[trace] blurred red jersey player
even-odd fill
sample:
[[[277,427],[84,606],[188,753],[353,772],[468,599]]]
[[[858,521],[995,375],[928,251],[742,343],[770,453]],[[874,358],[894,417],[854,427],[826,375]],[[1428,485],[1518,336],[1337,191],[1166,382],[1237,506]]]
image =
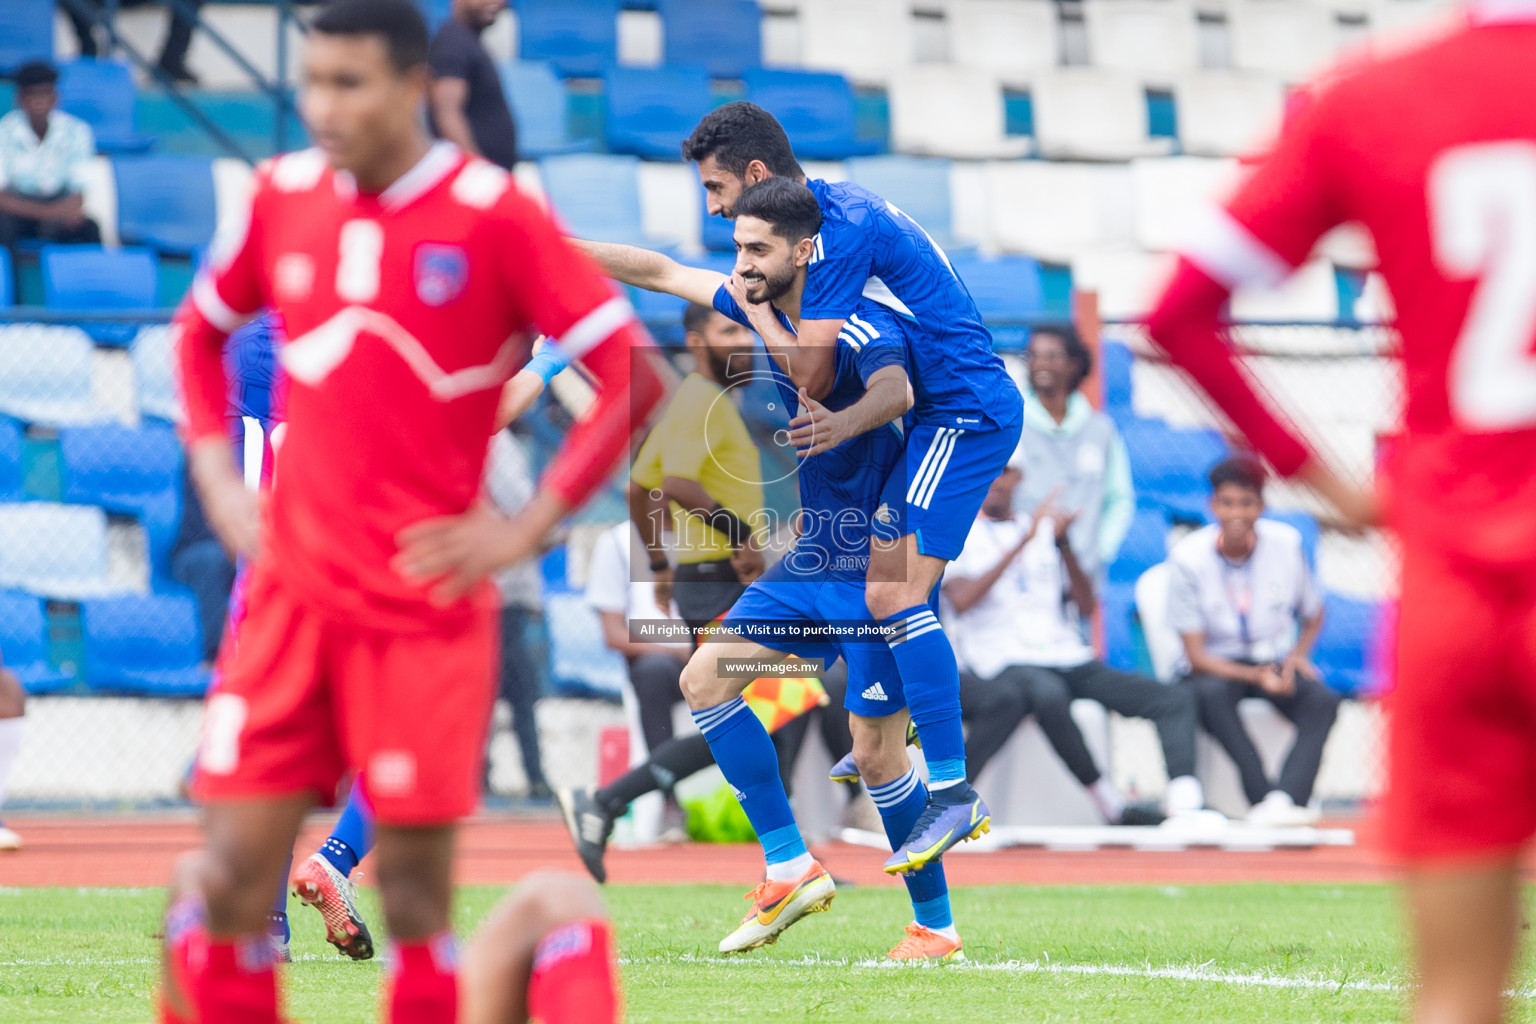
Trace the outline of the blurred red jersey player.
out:
[[[1471,4],[1456,24],[1408,49],[1353,64],[1322,81],[1224,211],[1215,211],[1185,250],[1177,274],[1148,323],[1153,337],[1219,404],[1277,469],[1309,482],[1354,522],[1374,519],[1377,499],[1347,487],[1260,401],[1219,334],[1218,316],[1231,288],[1242,284],[1276,284],[1302,261],[1322,234],[1340,222],[1361,221],[1372,235],[1396,308],[1406,382],[1404,429],[1381,476],[1381,514],[1401,539],[1404,559],[1395,684],[1389,700],[1389,784],[1384,810],[1387,843],[1406,866],[1419,976],[1416,1017],[1421,1023],[1499,1020],[1519,922],[1517,856],[1536,831],[1536,315],[1536,107],[1530,100],[1536,57],[1536,1],[1489,0]]]
[[[191,468],[211,523],[228,545],[255,560],[241,642],[220,664],[221,682],[207,709],[195,790],[205,806],[207,853],[202,882],[211,937],[195,999],[200,1020],[223,1024],[273,1024],[278,1002],[262,922],[304,813],[349,768],[361,769],[377,819],[376,873],[394,946],[386,1019],[401,1024],[453,1021],[456,997],[449,915],[453,822],[473,809],[494,686],[495,610],[487,573],[527,557],[558,520],[605,479],[661,393],[632,311],[503,170],[426,137],[419,114],[427,83],[425,25],[410,0],[335,0],[320,11],[306,40],[303,114],[319,148],[278,158],[259,169],[248,218],[223,236],[176,319]],[[501,387],[528,358],[534,331],[550,336],[595,379],[598,395],[524,511],[508,521],[477,501]],[[279,355],[289,380],[283,466],[258,527],[257,505],[236,471],[223,433],[226,387],[219,351],[226,334],[264,306],[281,315],[288,339]]]

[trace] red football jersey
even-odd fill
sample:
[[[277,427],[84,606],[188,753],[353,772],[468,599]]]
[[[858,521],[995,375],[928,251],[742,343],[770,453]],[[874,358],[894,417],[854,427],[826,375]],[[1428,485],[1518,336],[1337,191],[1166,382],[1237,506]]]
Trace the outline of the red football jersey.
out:
[[[405,580],[390,567],[400,529],[424,519],[464,512],[478,497],[501,386],[528,360],[533,330],[547,334],[592,371],[600,387],[598,414],[585,420],[544,483],[575,505],[596,487],[623,454],[630,420],[650,405],[629,395],[629,342],[638,335],[630,308],[505,171],[440,142],[409,172],[379,195],[360,194],[350,174],[333,172],[318,149],[284,155],[259,169],[248,219],[217,241],[210,268],[199,275],[178,317],[181,370],[193,441],[222,434],[225,388],[218,339],[261,308],[277,309],[287,330],[279,357],[289,378],[282,460],[265,522],[263,558],[298,594],[337,614],[392,630],[422,629],[466,610],[432,608],[424,584]]]
[[[1223,212],[1216,210],[1187,246],[1178,274],[1149,322],[1154,338],[1197,379],[1281,472],[1295,473],[1308,454],[1294,431],[1263,408],[1216,332],[1216,316],[1228,290],[1240,284],[1276,284],[1307,257],[1318,237],[1342,222],[1359,221],[1370,231],[1395,305],[1406,379],[1405,431],[1382,478],[1388,516],[1406,537],[1494,565],[1536,561],[1536,154],[1536,106],[1531,103],[1532,68],[1536,55],[1536,4],[1528,0],[1494,0],[1470,7],[1466,21],[1410,49],[1343,67],[1321,82]]]

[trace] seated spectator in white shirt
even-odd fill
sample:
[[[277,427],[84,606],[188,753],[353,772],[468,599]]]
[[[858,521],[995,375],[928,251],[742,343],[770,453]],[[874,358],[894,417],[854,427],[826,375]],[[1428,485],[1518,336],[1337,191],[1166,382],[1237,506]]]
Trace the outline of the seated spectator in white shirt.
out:
[[[1265,470],[1254,458],[1240,455],[1220,462],[1210,473],[1211,508],[1218,522],[1185,536],[1170,553],[1169,623],[1181,636],[1185,650],[1183,686],[1196,694],[1202,725],[1224,748],[1239,770],[1253,823],[1273,826],[1308,825],[1318,816],[1308,808],[1324,745],[1336,717],[1340,696],[1326,686],[1308,656],[1323,622],[1323,605],[1297,529],[1284,523],[1262,519]],[[1297,735],[1277,780],[1271,780],[1238,714],[1238,703],[1247,696],[1266,699],[1297,727]]]
[[[1194,776],[1196,719],[1194,700],[1188,691],[1114,669],[1096,659],[1082,632],[1079,616],[1091,615],[1097,605],[1092,582],[1080,564],[1071,541],[1073,516],[1058,509],[1049,497],[1032,518],[1014,513],[1014,494],[1023,477],[1017,459],[993,483],[962,552],[947,572],[943,593],[958,615],[957,652],[970,670],[962,674],[961,709],[969,727],[967,767],[969,777],[976,778],[988,759],[999,751],[1025,714],[1033,713],[1058,755],[1083,785],[1109,824],[1155,824],[1163,816],[1146,808],[1131,807],[1096,765],[1070,712],[1072,699],[1089,698],[1122,715],[1151,719],[1157,726],[1170,779],[1167,803],[1170,815],[1200,811],[1204,792]]]
[[[0,245],[10,247],[21,238],[60,243],[100,243],[99,226],[85,215],[83,200],[84,174],[96,150],[91,128],[80,119],[56,109],[58,72],[46,62],[31,62],[16,71],[17,108],[0,118]]]

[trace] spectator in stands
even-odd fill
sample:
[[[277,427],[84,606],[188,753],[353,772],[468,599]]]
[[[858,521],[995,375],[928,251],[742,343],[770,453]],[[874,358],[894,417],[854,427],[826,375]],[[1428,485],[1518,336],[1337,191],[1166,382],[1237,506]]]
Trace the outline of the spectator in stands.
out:
[[[1024,459],[1025,481],[1017,497],[1020,512],[1032,511],[1052,492],[1060,488],[1059,507],[1073,514],[1072,543],[1083,569],[1091,578],[1113,561],[1133,520],[1136,505],[1127,449],[1113,421],[1106,414],[1094,410],[1079,389],[1092,370],[1092,355],[1074,330],[1068,326],[1036,329],[1027,349],[1028,384],[1025,390],[1025,422],[1017,454]]]
[[[430,120],[435,134],[504,168],[511,169],[517,158],[516,128],[495,63],[481,42],[481,34],[492,25],[505,5],[505,0],[454,0],[450,17],[441,25],[428,53],[433,77],[429,95]]]
[[[21,682],[0,662],[0,807],[3,807],[8,780],[19,757],[24,726],[25,697]],[[20,836],[0,822],[0,852],[19,850],[22,844]]]
[[[1169,623],[1181,636],[1186,654],[1183,687],[1196,695],[1202,724],[1236,763],[1251,810],[1248,821],[1269,826],[1306,825],[1317,819],[1308,807],[1325,743],[1336,717],[1340,697],[1324,685],[1308,657],[1323,622],[1323,604],[1296,528],[1263,518],[1265,470],[1254,458],[1242,454],[1220,462],[1210,471],[1211,508],[1218,522],[1187,535],[1170,553]],[[1237,709],[1246,696],[1266,699],[1297,727],[1297,735],[1276,783],[1270,780]]]
[[[498,693],[510,705],[512,728],[518,743],[530,799],[552,800],[553,794],[543,771],[535,708],[539,692],[539,677],[527,647],[527,633],[530,622],[542,610],[542,578],[537,560],[529,559],[496,575],[495,582],[501,597],[501,662]],[[497,508],[509,516],[518,512],[531,499],[537,486],[533,466],[522,441],[508,428],[499,432],[493,440],[486,478],[486,492]]]
[[[66,243],[98,243],[101,237],[98,225],[85,214],[83,196],[85,171],[96,150],[91,128],[80,119],[56,109],[58,72],[49,64],[41,61],[25,64],[15,73],[17,109],[0,117],[0,244],[10,248],[19,238]]]
[[[170,555],[170,571],[172,579],[186,587],[192,592],[197,607],[203,640],[203,659],[211,663],[216,657],[229,611],[230,599],[236,575],[236,566],[208,524],[195,488],[187,476],[182,487],[184,498],[181,525]]]
[[[1014,512],[1015,493],[1022,481],[1017,458],[993,483],[959,558],[949,568],[943,591],[959,617],[957,651],[970,671],[962,676],[961,702],[971,731],[967,745],[967,776],[977,778],[986,761],[999,751],[1025,715],[1033,712],[1050,742],[1110,824],[1156,824],[1162,814],[1127,804],[1112,782],[1100,773],[1069,710],[1072,699],[1089,698],[1122,715],[1151,719],[1157,727],[1170,780],[1167,802],[1170,815],[1197,812],[1203,804],[1203,791],[1195,776],[1196,707],[1191,692],[1104,665],[1085,641],[1078,617],[1091,615],[1097,605],[1093,584],[1077,555],[1072,538],[1074,514],[1060,508],[1055,491],[1029,517]]]
[[[186,62],[199,10],[205,0],[178,0],[167,5],[170,9],[170,22],[158,61],[158,68],[174,81],[195,86],[198,78],[188,69]],[[61,5],[71,22],[78,40],[80,56],[94,58],[99,54],[93,18],[87,18],[72,5]],[[98,0],[78,0],[97,17],[102,16],[103,4]],[[157,0],[118,0],[117,7],[122,8],[145,6]]]

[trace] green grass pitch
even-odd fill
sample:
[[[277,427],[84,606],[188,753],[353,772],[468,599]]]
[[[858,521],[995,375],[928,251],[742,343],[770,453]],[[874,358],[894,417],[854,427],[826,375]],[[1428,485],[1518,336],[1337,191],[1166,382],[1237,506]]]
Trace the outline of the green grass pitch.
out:
[[[713,952],[743,908],[738,889],[709,886],[612,887],[606,894],[620,930],[630,1020],[638,1024],[733,1021],[920,1022],[1235,1022],[1388,1021],[1400,1018],[1405,1005],[1401,915],[1394,891],[1386,886],[1227,885],[1203,887],[966,888],[953,893],[971,964],[953,967],[892,967],[879,964],[910,915],[901,889],[850,888],[840,892],[831,912],[795,925],[775,946],[727,961]],[[144,889],[0,889],[0,1022],[148,1022],[162,893]],[[374,1020],[379,965],[342,960],[323,942],[317,916],[295,903],[295,963],[286,971],[289,1008],[298,1019],[316,1024],[363,1024]],[[462,891],[457,922],[467,934],[501,894],[498,889],[470,888]],[[1536,1021],[1529,993],[1514,999],[1513,1020]],[[1521,967],[1520,987],[1527,990],[1536,974],[1529,958]],[[373,892],[364,892],[365,914],[379,920]]]

